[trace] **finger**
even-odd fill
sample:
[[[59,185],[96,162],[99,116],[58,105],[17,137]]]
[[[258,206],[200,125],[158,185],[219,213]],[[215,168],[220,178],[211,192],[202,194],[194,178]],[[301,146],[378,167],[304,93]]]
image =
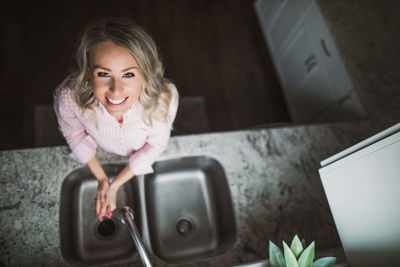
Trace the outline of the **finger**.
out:
[[[99,215],[102,219],[103,215],[104,217],[106,213],[107,203],[103,203],[101,204],[100,213]]]
[[[106,192],[102,190],[103,191],[100,191],[101,204],[104,204],[106,196]]]
[[[101,216],[101,207],[99,203],[99,208],[100,206],[99,211],[97,214],[97,216],[101,222],[103,218],[103,216]]]
[[[110,219],[112,217],[112,213],[110,205],[108,205],[107,210],[106,216]]]
[[[101,201],[104,197],[104,192],[105,192],[104,188],[103,183],[100,183],[98,188],[97,191],[97,196]]]
[[[113,212],[116,208],[116,204],[114,203],[115,202],[111,203],[109,207],[110,207],[110,211],[109,209],[110,212],[110,215],[111,217]]]
[[[99,215],[101,206],[101,202],[99,197],[97,197],[96,200],[96,214]]]

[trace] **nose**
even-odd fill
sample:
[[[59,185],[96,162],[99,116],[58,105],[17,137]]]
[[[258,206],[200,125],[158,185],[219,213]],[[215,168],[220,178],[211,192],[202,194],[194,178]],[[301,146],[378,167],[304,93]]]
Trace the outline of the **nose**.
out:
[[[116,79],[112,79],[110,85],[110,89],[109,87],[110,91],[111,91],[116,95],[117,95],[122,92],[123,88],[121,82]]]

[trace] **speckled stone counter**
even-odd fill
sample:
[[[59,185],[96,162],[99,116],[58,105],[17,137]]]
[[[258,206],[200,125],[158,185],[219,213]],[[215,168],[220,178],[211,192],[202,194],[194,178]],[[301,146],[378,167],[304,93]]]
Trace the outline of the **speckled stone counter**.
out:
[[[278,243],[281,239],[290,240],[295,233],[309,240],[316,240],[316,250],[338,246],[340,243],[318,175],[319,162],[324,159],[398,122],[399,118],[399,55],[397,47],[399,43],[397,9],[392,5],[399,5],[397,1],[345,1],[317,0],[321,9],[369,118],[369,122],[277,128],[175,137],[171,139],[163,157],[207,154],[219,160],[224,167],[229,181],[236,219],[237,241],[232,251],[220,256],[184,266],[228,266],[268,258],[268,239]],[[67,147],[48,148],[6,151],[0,151],[0,261],[9,266],[67,266],[61,255],[59,244],[59,204],[62,181],[68,172],[82,166],[68,157],[69,151]],[[99,158],[103,163],[125,160],[119,157],[99,151]],[[134,257],[126,266],[140,266],[138,259]],[[168,266],[153,256],[154,266]]]
[[[232,250],[222,255],[196,263],[181,266],[228,266],[268,258],[268,241],[290,240],[296,233],[308,240],[316,240],[317,250],[341,246],[320,181],[318,171],[320,161],[380,131],[367,122],[355,124],[318,125],[265,129],[173,137],[162,157],[178,157],[192,155],[208,155],[217,159],[223,165],[229,182],[236,219],[237,233],[237,242]],[[67,173],[74,169],[83,166],[69,158],[69,149],[65,147],[46,148],[6,151],[0,151],[0,183],[1,187],[0,202],[0,260],[8,266],[67,266],[61,255],[59,237],[59,211],[60,191],[63,180]],[[102,163],[127,160],[99,150],[98,156]],[[133,257],[131,262],[125,263],[124,266],[140,266],[138,257]],[[153,256],[154,266],[169,266]]]

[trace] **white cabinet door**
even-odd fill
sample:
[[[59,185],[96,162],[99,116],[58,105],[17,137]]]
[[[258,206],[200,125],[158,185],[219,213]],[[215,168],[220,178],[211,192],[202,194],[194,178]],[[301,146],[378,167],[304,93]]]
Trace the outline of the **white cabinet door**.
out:
[[[309,7],[313,0],[295,0],[297,1],[299,6],[302,11],[302,12],[307,11],[305,10]]]
[[[309,31],[301,24],[296,30],[297,32],[289,44],[283,55],[278,63],[281,74],[282,72],[282,77],[283,87],[288,90],[291,91],[301,86],[308,74],[312,73],[316,69],[320,67],[321,63],[319,58],[315,51],[315,49]]]
[[[314,117],[313,122],[321,123],[326,122],[339,122],[345,119],[351,121],[355,121],[363,119],[366,115],[361,103],[357,95],[353,89],[351,92],[343,97],[343,98],[326,107]]]
[[[313,1],[311,0],[259,0],[254,3],[264,36],[267,41],[272,56],[278,58],[282,51],[283,50],[285,41],[288,40],[293,30],[299,22],[308,5]]]
[[[319,171],[328,202],[345,252],[351,266],[361,267],[374,266],[397,266],[400,261],[400,196],[399,192],[400,186],[400,123],[369,139],[377,139],[380,135],[384,136],[392,132],[388,137],[366,146],[365,143],[369,143],[368,139],[348,149],[350,155],[344,151],[322,162],[323,167]]]
[[[293,120],[297,122],[311,122],[315,115],[332,102],[333,98],[331,94],[332,89],[329,76],[327,74],[320,56],[316,51],[315,45],[313,41],[312,36],[308,29],[301,23],[296,29],[297,33],[292,39],[282,58],[278,65],[281,75],[281,79],[289,109]]]
[[[329,31],[317,5],[313,4],[306,17],[305,22],[305,26],[309,29],[312,34],[312,38],[316,49],[315,52],[318,54],[324,65],[330,78],[334,92],[332,94],[337,102],[338,101],[353,90],[353,85],[342,61],[339,53],[334,42],[329,33]]]
[[[334,100],[334,95],[332,95],[332,90],[330,81],[325,69],[324,70],[323,65],[317,65],[313,70],[308,73],[306,78],[299,88],[295,90],[290,92],[293,103],[293,107],[292,118],[295,122],[306,123],[314,122],[317,117],[324,109],[332,104]]]
[[[266,33],[269,28],[272,20],[274,20],[277,14],[276,9],[279,8],[277,5],[281,1],[277,0],[258,0],[254,2],[255,8],[255,9],[262,28]]]
[[[312,122],[324,122],[320,120],[335,121],[352,118],[362,118],[365,113],[354,91],[353,86],[323,18],[315,0],[258,0],[255,5],[265,38],[280,80],[292,119],[295,123]],[[349,114],[347,117],[342,114]],[[352,116],[354,112],[357,116]]]
[[[271,47],[275,53],[280,54],[283,48],[284,42],[290,35],[292,31],[295,27],[299,21],[301,17],[301,11],[297,2],[292,0],[283,0],[280,4],[276,9],[277,15],[276,19],[272,21],[268,31],[269,38],[271,43]]]

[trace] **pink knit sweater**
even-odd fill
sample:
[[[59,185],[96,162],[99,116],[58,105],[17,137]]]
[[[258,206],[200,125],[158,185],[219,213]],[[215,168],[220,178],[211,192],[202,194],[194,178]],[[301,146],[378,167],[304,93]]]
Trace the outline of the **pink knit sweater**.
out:
[[[121,124],[110,114],[100,102],[96,100],[92,105],[96,116],[93,116],[93,112],[87,111],[83,113],[74,100],[71,89],[64,82],[55,89],[54,94],[54,107],[58,121],[59,128],[66,140],[72,152],[71,157],[84,164],[90,160],[95,156],[97,145],[106,151],[123,156],[129,156],[129,166],[135,175],[140,175],[153,172],[152,165],[166,147],[170,136],[171,125],[175,118],[178,106],[178,94],[176,88],[173,84],[169,84],[173,94],[169,109],[168,119],[168,123],[162,123],[153,119],[152,126],[146,125],[142,118],[143,107],[139,100],[134,103],[123,116],[123,123]]]

